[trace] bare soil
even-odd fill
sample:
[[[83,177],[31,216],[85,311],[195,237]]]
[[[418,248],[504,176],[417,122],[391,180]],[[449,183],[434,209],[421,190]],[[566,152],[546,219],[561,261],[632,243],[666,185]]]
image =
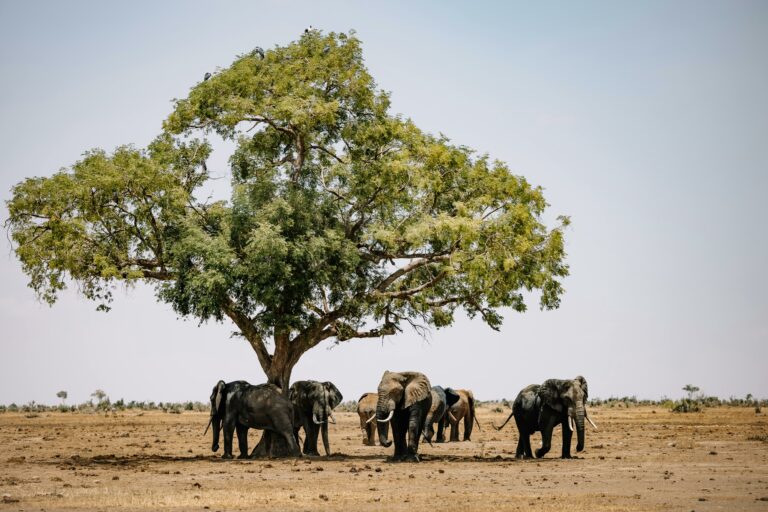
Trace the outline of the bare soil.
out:
[[[483,431],[475,431],[471,442],[422,445],[423,462],[415,464],[385,462],[393,449],[363,446],[356,413],[336,413],[338,424],[331,427],[332,457],[274,460],[224,461],[210,451],[211,436],[201,436],[208,419],[206,413],[123,412],[104,414],[43,413],[37,416],[20,413],[0,413],[0,510],[240,510],[424,510],[430,508],[445,510],[768,510],[768,418],[748,408],[707,409],[702,413],[675,414],[661,408],[591,408],[591,415],[601,430],[588,432],[585,451],[572,460],[559,460],[559,431],[553,441],[553,450],[543,459],[522,461],[513,459],[518,436],[512,421],[501,433],[490,427],[492,422],[500,424],[509,412],[482,408],[478,412]],[[260,433],[252,430],[249,443],[253,447]]]

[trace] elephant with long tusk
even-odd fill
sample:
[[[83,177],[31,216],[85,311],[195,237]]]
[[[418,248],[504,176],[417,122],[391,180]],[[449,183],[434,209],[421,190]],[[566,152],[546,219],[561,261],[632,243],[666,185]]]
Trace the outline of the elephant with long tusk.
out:
[[[319,435],[321,435],[326,455],[331,455],[328,437],[328,423],[336,423],[331,411],[343,401],[343,396],[333,383],[308,380],[295,382],[289,389],[289,397],[294,406],[294,429],[296,436],[302,427],[305,432],[303,451],[305,455],[319,456],[317,444]]]
[[[417,372],[392,372],[386,371],[383,376],[379,385],[376,412],[377,426],[380,444],[386,447],[392,446],[392,442],[387,439],[390,424],[395,448],[393,461],[406,461],[419,462],[418,447],[426,416],[430,408],[432,400],[431,386],[426,376]]]
[[[512,412],[502,425],[494,428],[500,431],[513,416],[519,432],[519,438],[516,453],[516,458],[533,458],[533,453],[530,442],[530,435],[537,431],[542,431],[542,446],[535,451],[536,457],[543,457],[551,448],[552,431],[558,424],[562,426],[562,458],[570,458],[570,445],[574,431],[577,436],[576,452],[582,452],[585,444],[585,432],[584,421],[588,421],[596,431],[597,427],[589,417],[586,410],[586,404],[588,396],[588,387],[585,377],[579,376],[572,380],[550,379],[539,385],[530,385],[520,391],[513,404]]]

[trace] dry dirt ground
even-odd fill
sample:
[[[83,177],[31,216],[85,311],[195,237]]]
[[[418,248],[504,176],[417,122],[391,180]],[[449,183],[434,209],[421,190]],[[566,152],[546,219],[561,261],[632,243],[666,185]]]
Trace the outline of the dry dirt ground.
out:
[[[553,449],[543,460],[519,461],[513,458],[518,435],[512,421],[501,433],[493,430],[490,423],[500,424],[509,411],[478,410],[483,432],[474,431],[472,442],[422,445],[424,460],[421,464],[389,463],[384,460],[394,449],[363,446],[356,413],[336,413],[338,424],[331,426],[332,457],[291,460],[225,461],[210,452],[210,435],[201,437],[208,417],[203,413],[122,412],[105,414],[44,413],[32,418],[22,413],[0,413],[0,510],[238,510],[424,510],[435,507],[444,510],[768,510],[768,416],[747,408],[708,409],[701,413],[675,414],[659,408],[643,407],[624,409],[597,407],[590,411],[600,430],[587,432],[587,449],[572,460],[559,460],[559,432],[553,442]],[[260,433],[251,431],[251,447]],[[541,442],[538,434],[532,439],[535,445]]]

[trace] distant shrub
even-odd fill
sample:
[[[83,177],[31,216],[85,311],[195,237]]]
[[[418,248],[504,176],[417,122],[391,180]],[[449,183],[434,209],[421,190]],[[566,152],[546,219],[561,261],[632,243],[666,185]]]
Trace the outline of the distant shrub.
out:
[[[343,402],[336,407],[334,411],[343,412],[357,412],[357,400],[348,400],[350,401]]]
[[[699,401],[684,398],[679,401],[675,403],[674,407],[672,408],[672,412],[682,413],[699,412],[703,411],[703,407]]]

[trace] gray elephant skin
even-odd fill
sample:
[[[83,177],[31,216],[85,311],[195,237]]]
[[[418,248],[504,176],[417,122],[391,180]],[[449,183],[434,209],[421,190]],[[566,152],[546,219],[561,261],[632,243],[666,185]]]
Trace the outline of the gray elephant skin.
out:
[[[211,396],[211,414],[207,429],[212,425],[213,429],[212,451],[218,451],[220,430],[224,432],[224,453],[222,457],[226,459],[232,459],[233,434],[236,430],[240,454],[238,458],[248,458],[247,432],[249,428],[260,429],[272,432],[286,440],[289,456],[301,457],[299,448],[294,437],[293,424],[293,406],[277,387],[271,384],[252,385],[245,381],[234,381],[226,384],[222,379],[214,386]]]
[[[519,438],[516,453],[516,458],[533,458],[530,437],[536,431],[542,432],[542,446],[535,451],[536,458],[542,458],[551,448],[551,440],[553,429],[558,425],[563,426],[561,458],[571,458],[570,448],[573,431],[577,434],[576,452],[581,452],[585,445],[585,418],[596,428],[595,424],[587,417],[586,404],[588,396],[588,386],[584,377],[579,376],[572,380],[552,379],[546,380],[540,385],[530,385],[520,391],[513,404],[512,412],[505,422],[497,430],[502,429],[513,415],[519,434]]]
[[[423,374],[416,372],[394,372],[386,371],[383,375],[377,391],[378,396],[376,414],[380,444],[385,447],[389,447],[394,441],[395,447],[392,461],[400,461],[419,462],[418,445],[432,401],[431,385],[427,377]],[[391,422],[393,442],[387,439],[388,426]]]
[[[328,422],[335,422],[332,413],[333,409],[341,403],[343,396],[336,386],[330,382],[320,382],[312,380],[296,381],[289,389],[289,398],[294,407],[294,432],[298,440],[298,431],[303,427],[305,435],[303,450],[304,455],[319,456],[318,447],[318,436],[321,435],[326,455],[331,455],[328,437]]]
[[[437,442],[445,442],[444,432],[445,428],[444,418],[447,414],[450,407],[460,400],[460,395],[450,388],[445,389],[440,386],[433,386],[431,389],[432,401],[431,406],[426,416],[424,430],[424,438],[430,443],[434,434],[434,423],[438,423],[437,438]]]

